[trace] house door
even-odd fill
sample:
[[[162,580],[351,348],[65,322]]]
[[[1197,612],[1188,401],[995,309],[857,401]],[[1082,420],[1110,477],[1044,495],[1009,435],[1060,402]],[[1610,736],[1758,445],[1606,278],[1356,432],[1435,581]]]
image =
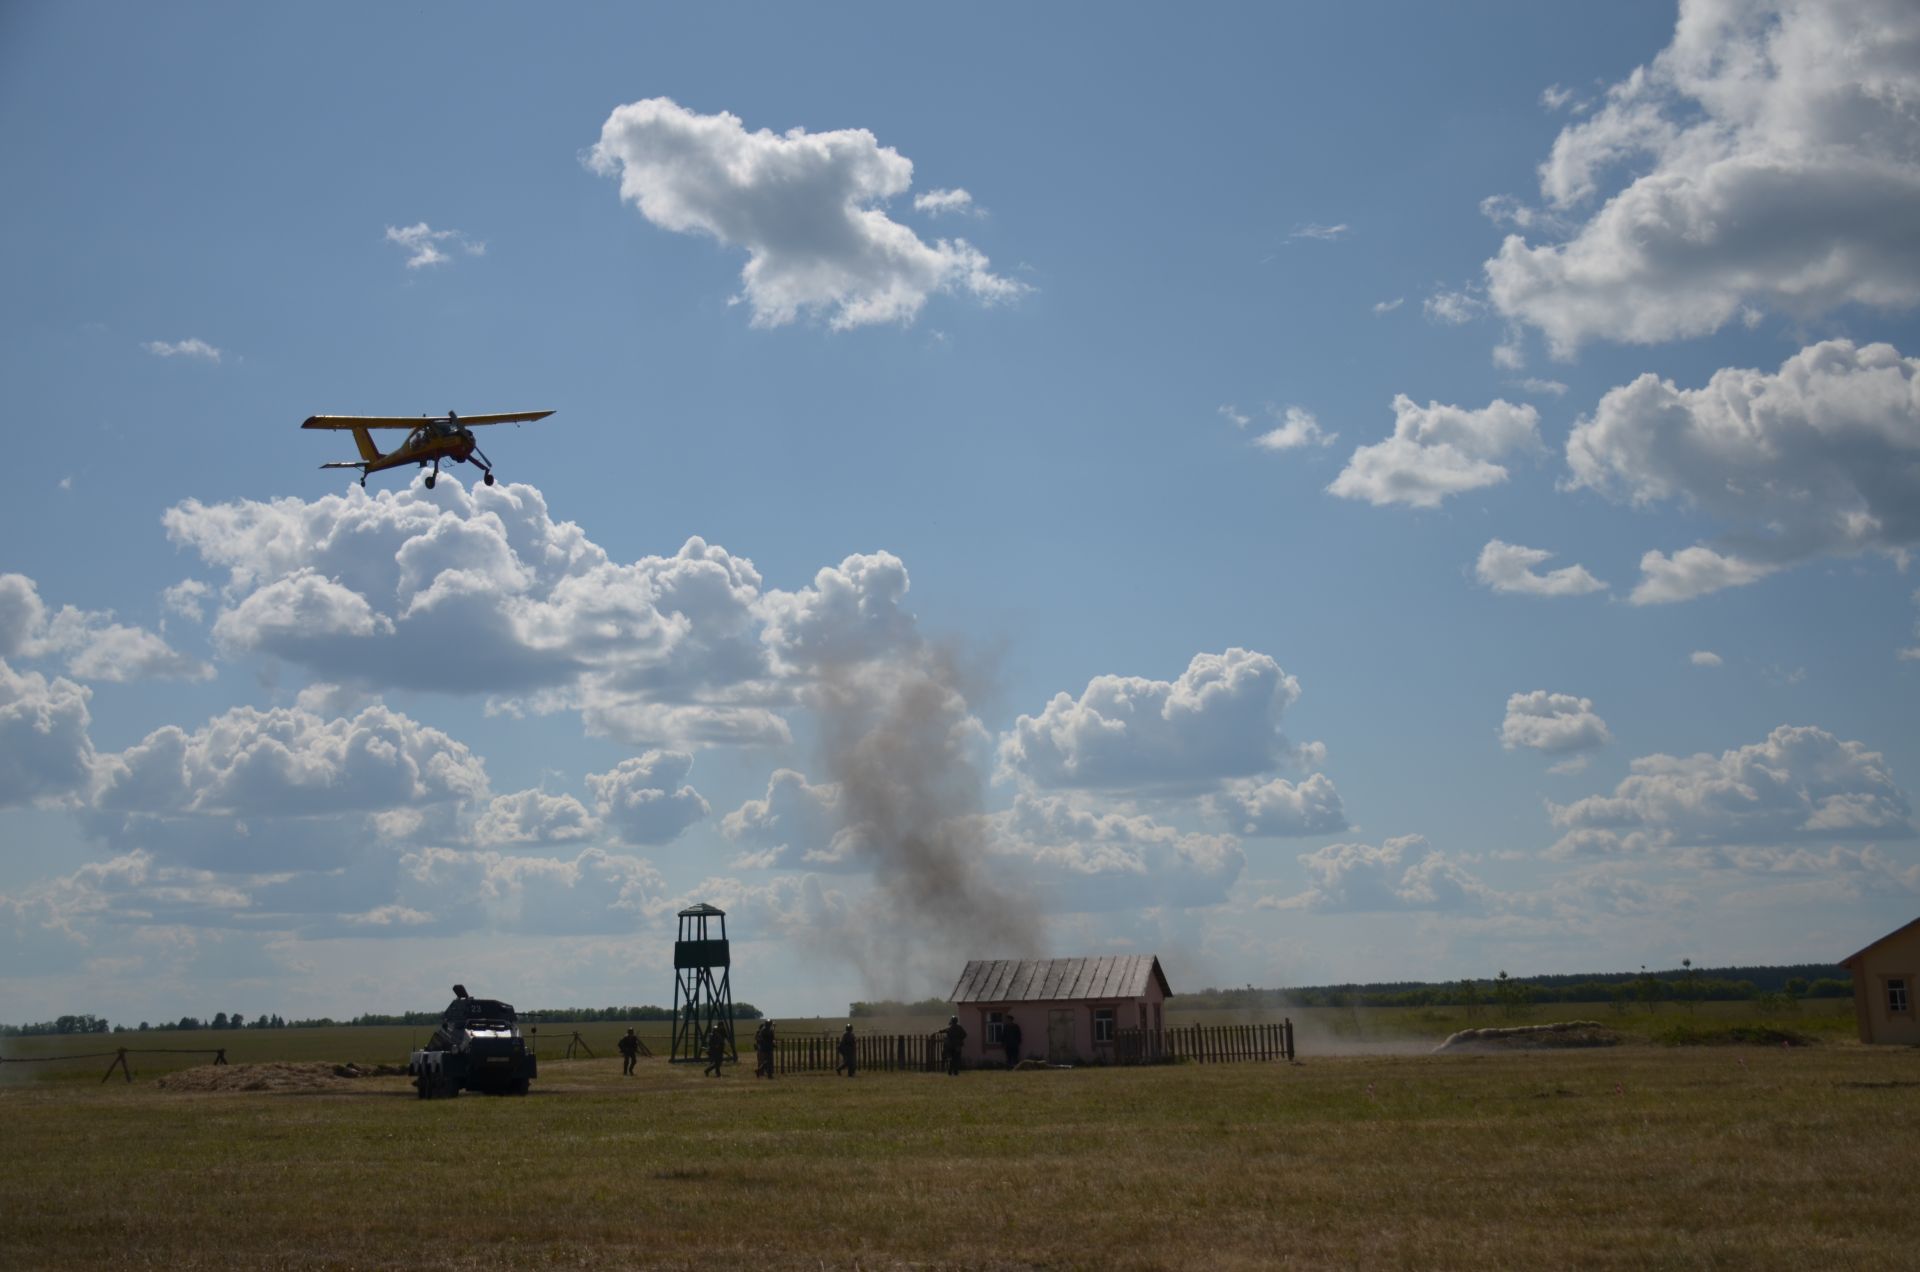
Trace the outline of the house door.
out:
[[[1050,1009],[1048,1017],[1048,1049],[1047,1058],[1050,1063],[1072,1064],[1079,1061],[1074,1036],[1074,1013],[1069,1009]]]

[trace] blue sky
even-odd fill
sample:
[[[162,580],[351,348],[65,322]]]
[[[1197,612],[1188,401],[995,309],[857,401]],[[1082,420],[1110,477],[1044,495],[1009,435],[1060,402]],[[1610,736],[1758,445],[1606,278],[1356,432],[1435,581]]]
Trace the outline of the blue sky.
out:
[[[0,19],[0,341],[13,495],[0,509],[0,929],[8,1016],[338,1012],[433,1003],[454,978],[529,1004],[663,999],[672,911],[708,899],[734,915],[738,993],[780,1011],[830,1011],[863,994],[943,992],[964,957],[1156,951],[1187,987],[1837,958],[1912,916],[1920,890],[1914,826],[1920,469],[1915,17],[1900,4],[1842,5],[1220,7],[1206,13],[737,7],[718,15],[578,6],[557,19],[493,5],[308,13],[244,6],[11,7]],[[554,418],[482,437],[503,483],[320,471],[351,444],[296,428],[307,414],[555,409]]]

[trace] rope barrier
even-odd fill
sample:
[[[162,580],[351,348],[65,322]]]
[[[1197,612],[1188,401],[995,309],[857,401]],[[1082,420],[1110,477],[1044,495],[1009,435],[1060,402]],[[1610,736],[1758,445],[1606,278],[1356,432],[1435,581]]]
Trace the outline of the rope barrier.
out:
[[[226,1048],[183,1049],[166,1048],[123,1048],[110,1051],[69,1055],[24,1057],[0,1057],[0,1064],[11,1063],[32,1063],[67,1060],[89,1059],[111,1057],[123,1053],[132,1055],[147,1054],[198,1054],[223,1055]]]
[[[129,1084],[132,1080],[132,1073],[126,1057],[139,1054],[200,1055],[210,1054],[214,1056],[213,1065],[225,1065],[229,1063],[226,1057],[226,1048],[183,1049],[171,1048],[118,1048],[111,1052],[85,1053],[57,1056],[23,1057],[0,1057],[0,1064],[17,1063],[33,1063],[114,1057],[102,1079],[104,1084],[116,1069],[120,1070]]]

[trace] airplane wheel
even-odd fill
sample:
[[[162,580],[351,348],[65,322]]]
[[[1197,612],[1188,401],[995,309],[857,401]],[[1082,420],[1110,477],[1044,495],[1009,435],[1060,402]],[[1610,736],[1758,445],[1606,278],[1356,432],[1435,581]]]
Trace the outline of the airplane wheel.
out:
[[[436,475],[429,474],[424,480],[424,487],[430,490],[434,488],[436,481]]]
[[[490,470],[484,474],[484,484],[490,487],[495,484],[495,476]]]

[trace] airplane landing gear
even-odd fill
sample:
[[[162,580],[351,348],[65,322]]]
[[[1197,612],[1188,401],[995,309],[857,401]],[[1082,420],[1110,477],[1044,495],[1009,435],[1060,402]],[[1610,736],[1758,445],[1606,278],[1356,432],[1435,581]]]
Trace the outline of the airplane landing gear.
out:
[[[490,487],[495,484],[495,477],[493,471],[489,470],[484,473],[484,484]]]
[[[439,460],[436,458],[433,463],[433,470],[424,479],[424,487],[430,490],[434,488],[439,474]]]

